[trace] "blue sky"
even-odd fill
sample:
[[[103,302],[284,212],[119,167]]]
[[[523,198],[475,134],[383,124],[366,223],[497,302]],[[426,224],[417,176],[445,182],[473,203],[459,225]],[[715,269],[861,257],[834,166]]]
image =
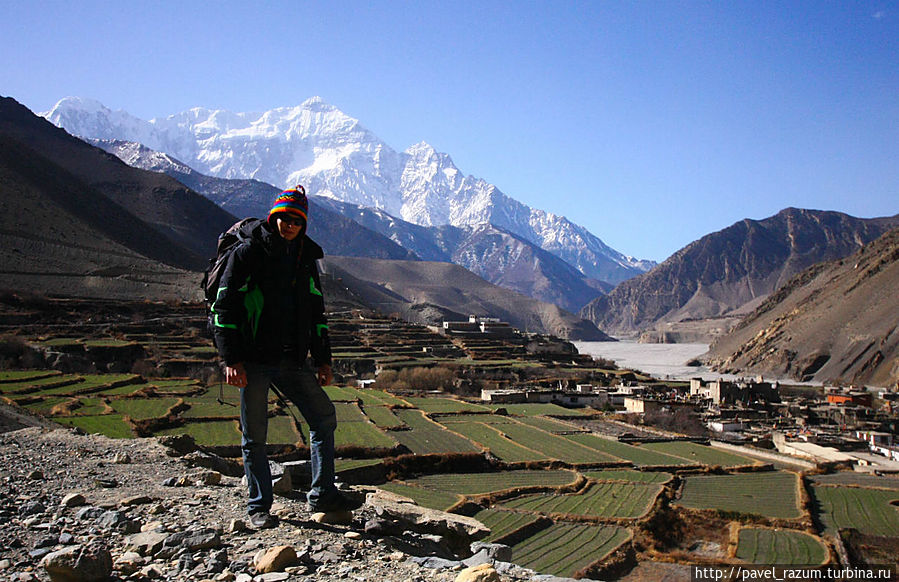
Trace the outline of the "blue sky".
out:
[[[242,2],[2,1],[0,91],[39,113],[64,96],[90,97],[143,118],[163,117],[196,106],[252,112],[298,104],[315,94],[354,117],[398,151],[422,140],[451,155],[460,170],[495,184],[508,195],[534,207],[567,216],[626,254],[660,261],[693,240],[745,218],[762,219],[788,206],[842,211],[862,218],[899,214],[899,3],[882,1],[710,1],[582,2],[550,1]]]

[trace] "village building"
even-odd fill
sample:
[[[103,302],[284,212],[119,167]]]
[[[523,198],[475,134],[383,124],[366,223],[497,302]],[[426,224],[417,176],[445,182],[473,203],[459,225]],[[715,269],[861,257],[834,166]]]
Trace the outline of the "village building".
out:
[[[473,335],[494,338],[511,338],[516,336],[517,332],[509,323],[504,322],[497,318],[483,317],[475,315],[470,315],[468,321],[443,321],[443,325],[439,330],[444,335],[454,335],[469,336]]]

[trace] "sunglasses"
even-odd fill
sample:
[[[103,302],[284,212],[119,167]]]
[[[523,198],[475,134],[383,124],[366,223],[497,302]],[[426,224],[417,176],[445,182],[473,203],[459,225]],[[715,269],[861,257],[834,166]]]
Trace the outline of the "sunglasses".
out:
[[[286,216],[279,216],[277,219],[288,225],[299,227],[303,227],[306,223],[304,219],[300,217]]]

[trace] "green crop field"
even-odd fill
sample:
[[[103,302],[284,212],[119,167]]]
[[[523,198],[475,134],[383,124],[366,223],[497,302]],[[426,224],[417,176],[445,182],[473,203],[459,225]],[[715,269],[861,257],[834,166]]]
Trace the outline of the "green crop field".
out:
[[[557,435],[524,425],[518,422],[496,428],[514,442],[530,449],[535,450],[551,458],[575,464],[580,463],[602,463],[617,462],[617,458],[561,436]]]
[[[101,434],[113,438],[133,438],[131,427],[119,414],[111,414],[107,415],[83,416],[57,417],[53,419],[61,424],[80,428],[89,433]]]
[[[454,423],[475,422],[493,425],[506,425],[519,422],[517,419],[507,416],[491,414],[460,413],[450,414],[433,415],[435,420],[451,428]]]
[[[180,413],[180,416],[186,419],[191,418],[239,418],[240,413],[239,400],[233,400],[227,399],[223,400],[224,404],[218,402],[218,389],[211,389],[204,394],[199,394],[185,397],[184,402],[191,407]]]
[[[401,428],[406,426],[394,413],[389,407],[382,405],[369,405],[364,408],[365,415],[381,429],[394,429]]]
[[[825,563],[828,558],[827,548],[817,539],[803,532],[780,529],[752,528],[740,528],[736,554],[736,558],[755,564],[802,565],[819,565]]]
[[[656,483],[663,484],[669,482],[673,477],[670,473],[650,471],[639,471],[631,469],[604,469],[597,471],[587,471],[582,473],[585,477],[599,481],[615,481],[645,483]]]
[[[421,411],[413,409],[396,409],[395,413],[402,422],[412,429],[405,431],[391,431],[392,436],[401,444],[407,446],[414,454],[448,453],[459,452],[465,453],[480,452],[479,448],[472,442],[447,430],[442,426],[426,418]]]
[[[591,434],[571,434],[563,437],[580,444],[585,445],[622,460],[632,462],[638,466],[673,466],[690,464],[690,462],[680,457],[676,457],[641,447],[635,446],[604,438]]]
[[[775,471],[744,473],[725,475],[711,475],[689,476],[685,479],[682,497],[678,502],[681,506],[698,509],[713,509],[788,519],[801,517],[801,513],[798,506],[798,477],[794,473]]]
[[[506,410],[509,414],[521,416],[590,416],[594,412],[583,409],[573,409],[567,408],[551,403],[522,403],[520,404],[493,404],[489,405],[489,409],[496,410],[501,408]]]
[[[899,501],[899,491],[891,490],[869,489],[853,487],[820,486],[816,485],[811,488],[821,508],[821,516],[828,533],[836,534],[838,529],[853,528],[867,534],[894,537],[899,536],[899,509],[890,502]]]
[[[96,397],[83,397],[77,399],[79,406],[71,411],[72,413],[78,415],[98,415],[111,413],[110,406],[107,405],[102,398]]]
[[[2,370],[0,373],[0,383],[17,382],[22,382],[30,380],[34,380],[54,376],[59,376],[63,373],[55,370]]]
[[[358,396],[354,390],[336,386],[330,385],[324,387],[324,390],[330,399],[334,402],[348,402],[357,400]]]
[[[577,525],[562,523],[556,523],[512,547],[512,561],[541,573],[567,577],[571,577],[579,570],[607,556],[631,538],[631,534],[627,529],[616,526]]]
[[[276,416],[269,419],[267,441],[269,444],[282,445],[301,444],[308,441],[308,437],[301,436],[296,429],[292,418],[288,416]]]
[[[447,398],[437,397],[406,397],[405,400],[413,406],[427,413],[443,413],[481,411],[490,413],[490,409],[484,406]]]
[[[164,417],[169,409],[173,407],[180,399],[175,397],[164,397],[162,398],[143,398],[111,400],[110,405],[116,412],[129,417],[135,420],[139,420]]]
[[[341,447],[392,448],[397,445],[397,441],[380,430],[373,424],[363,417],[361,421],[339,421],[335,433],[335,447]],[[294,409],[294,413],[300,420],[304,442],[309,442],[309,427],[298,410]]]
[[[39,399],[38,401],[23,405],[23,408],[38,413],[46,415],[50,415],[51,409],[58,404],[71,400],[73,398],[62,396],[52,397]],[[96,412],[93,414],[97,414],[100,412]]]
[[[621,483],[595,483],[586,492],[561,495],[544,493],[528,495],[505,501],[501,504],[505,507],[545,514],[562,514],[592,517],[627,518],[639,518],[647,512],[662,489],[662,484]]]
[[[504,436],[500,430],[493,426],[477,422],[461,422],[451,424],[454,431],[488,449],[492,454],[506,462],[519,462],[549,459],[550,456],[535,450],[527,448],[523,445],[516,443]]]
[[[0,384],[0,390],[3,394],[8,395],[30,391],[46,386],[66,385],[70,386],[85,381],[81,376],[70,374],[57,374],[55,375],[45,375],[37,377],[25,377],[19,380],[11,380]],[[34,393],[44,395],[45,393],[44,389]],[[76,388],[70,388],[71,391]]]
[[[424,507],[445,511],[460,501],[462,497],[456,494],[422,488],[394,482],[389,482],[379,486],[381,489],[413,499],[416,503]]]
[[[368,419],[362,412],[356,402],[338,402],[333,403],[336,411],[338,423],[349,422],[366,422]]]
[[[420,477],[407,483],[423,488],[469,495],[478,495],[526,487],[560,487],[573,484],[577,481],[577,475],[574,471],[560,470],[517,470],[492,473],[471,473],[437,474]]]
[[[692,463],[696,463],[711,466],[719,465],[725,467],[752,465],[760,465],[760,461],[710,446],[689,442],[676,441],[672,442],[646,443],[642,446],[648,449],[686,459]]]
[[[581,429],[571,424],[550,418],[541,416],[526,416],[517,418],[516,419],[517,422],[551,433],[568,432],[577,431]]]
[[[157,435],[174,435],[187,434],[193,437],[198,444],[212,446],[240,445],[241,436],[237,422],[232,420],[223,420],[221,421],[197,422],[189,422],[182,426],[159,431]],[[271,436],[271,423],[269,432]],[[269,437],[269,443],[273,442]]]
[[[129,384],[125,385],[119,386],[93,391],[89,394],[100,396],[109,396],[128,395],[138,391],[146,387],[146,384]]]
[[[510,511],[498,509],[486,509],[477,513],[474,517],[489,528],[491,532],[483,541],[488,542],[492,542],[524,527],[533,524],[540,519],[539,517],[528,513]]]
[[[811,476],[809,478],[814,484],[823,485],[843,485],[881,489],[886,489],[899,490],[899,476],[893,475],[879,475],[859,473],[854,471],[842,471],[835,473]]]

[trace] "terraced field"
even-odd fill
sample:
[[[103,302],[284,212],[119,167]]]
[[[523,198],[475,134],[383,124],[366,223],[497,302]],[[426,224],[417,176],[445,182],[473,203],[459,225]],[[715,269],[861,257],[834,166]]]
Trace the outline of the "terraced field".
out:
[[[631,534],[627,529],[613,525],[599,526],[556,523],[512,547],[513,562],[543,573],[566,577],[572,577],[581,569],[609,555],[630,538]]]
[[[812,487],[813,493],[821,508],[822,520],[828,532],[835,535],[839,529],[853,528],[867,534],[891,537],[899,537],[899,510],[895,504],[899,504],[899,491],[856,487],[824,486],[816,485]]]
[[[432,490],[454,492],[466,495],[479,495],[521,488],[546,487],[561,487],[574,484],[577,480],[577,473],[566,470],[518,470],[490,473],[460,473],[427,475],[407,482],[408,484]]]
[[[736,557],[747,562],[755,564],[802,565],[819,565],[825,563],[828,558],[828,550],[817,538],[802,532],[797,531],[747,527],[740,529],[739,533]]]
[[[760,465],[760,461],[717,448],[691,442],[677,441],[673,442],[648,443],[641,445],[647,449],[682,458],[694,463],[711,466],[734,467],[750,465]]]
[[[541,518],[535,515],[521,512],[516,512],[499,509],[484,509],[473,516],[479,521],[491,529],[491,533],[483,540],[487,542],[491,542],[502,538],[525,527],[534,526]]]
[[[631,469],[605,469],[597,471],[583,471],[585,477],[599,481],[616,481],[646,483],[654,483],[665,484],[674,477],[669,473],[658,471],[639,471]]]
[[[791,519],[800,517],[801,513],[798,506],[798,477],[794,473],[778,471],[743,473],[723,475],[695,475],[686,477],[681,499],[677,503],[682,506],[697,509],[710,509],[779,518]]]
[[[537,494],[527,495],[502,502],[501,506],[548,515],[573,515],[600,518],[637,518],[646,514],[662,489],[662,485],[637,483],[615,482],[617,483],[595,483],[585,492],[564,495],[552,494]]]
[[[406,409],[394,411],[397,416],[410,430],[392,432],[396,440],[410,449],[413,453],[420,454],[466,452],[481,452],[471,441],[449,431],[439,424],[432,421],[426,417],[422,411],[413,409]]]
[[[577,434],[565,435],[565,438],[616,458],[621,461],[629,461],[638,466],[648,467],[655,466],[663,467],[695,464],[685,459],[666,454],[649,449],[628,444],[590,434]]]

